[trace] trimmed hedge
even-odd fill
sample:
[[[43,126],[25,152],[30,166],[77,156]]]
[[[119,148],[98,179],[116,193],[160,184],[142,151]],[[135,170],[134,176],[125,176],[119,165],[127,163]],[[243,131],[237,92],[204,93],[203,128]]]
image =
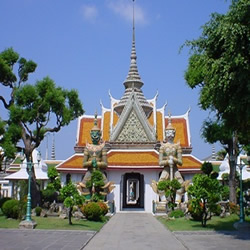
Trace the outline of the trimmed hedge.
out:
[[[100,221],[102,220],[101,216],[103,215],[103,212],[100,206],[101,205],[99,205],[95,202],[91,202],[83,206],[81,210],[84,215],[87,218],[85,219],[96,221]]]
[[[3,204],[2,209],[2,211],[4,215],[8,218],[10,218],[17,219],[19,216],[19,202],[18,200],[14,200],[12,199],[7,201]]]
[[[9,197],[4,197],[0,199],[0,208],[2,208],[3,204],[7,201],[12,199]]]

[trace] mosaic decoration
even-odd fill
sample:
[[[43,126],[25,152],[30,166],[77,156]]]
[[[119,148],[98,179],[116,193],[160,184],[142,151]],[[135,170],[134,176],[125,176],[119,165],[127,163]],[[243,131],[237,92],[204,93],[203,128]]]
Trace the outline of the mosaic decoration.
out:
[[[126,122],[125,123],[123,128],[116,141],[121,142],[149,142],[149,140],[140,121],[139,120],[134,110],[132,110]]]

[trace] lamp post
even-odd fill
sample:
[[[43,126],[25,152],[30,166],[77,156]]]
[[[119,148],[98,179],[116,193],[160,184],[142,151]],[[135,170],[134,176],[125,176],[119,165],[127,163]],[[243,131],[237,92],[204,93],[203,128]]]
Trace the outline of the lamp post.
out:
[[[238,230],[249,230],[250,228],[250,224],[246,222],[245,221],[244,211],[243,196],[242,179],[242,173],[243,167],[246,165],[242,164],[242,160],[240,157],[240,164],[236,164],[236,166],[238,166],[240,170],[240,220],[238,222],[234,223],[234,227]]]
[[[27,203],[26,216],[24,221],[23,221],[19,224],[19,228],[26,229],[31,229],[35,228],[36,224],[36,222],[31,219],[31,185],[32,169],[33,163],[29,160],[31,159],[26,159],[28,160],[26,164],[27,164],[28,180],[28,186]],[[38,152],[37,157],[37,164],[39,164],[41,159],[41,154],[42,153]],[[23,161],[25,157],[22,151],[21,156],[22,161]]]

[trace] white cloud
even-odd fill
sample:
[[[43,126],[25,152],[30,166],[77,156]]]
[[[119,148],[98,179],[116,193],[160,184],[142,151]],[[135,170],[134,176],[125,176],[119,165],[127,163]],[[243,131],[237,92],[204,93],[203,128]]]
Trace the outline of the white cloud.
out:
[[[98,15],[98,11],[96,7],[97,6],[91,5],[83,5],[82,8],[82,12],[84,19],[88,20],[89,21],[95,21],[95,19],[96,19]]]
[[[133,17],[133,5],[132,1],[124,0],[111,0],[109,1],[108,2],[108,7],[115,13],[121,17],[128,21],[132,21]],[[147,23],[145,11],[136,3],[135,6],[135,21],[138,25],[138,23],[143,24]]]

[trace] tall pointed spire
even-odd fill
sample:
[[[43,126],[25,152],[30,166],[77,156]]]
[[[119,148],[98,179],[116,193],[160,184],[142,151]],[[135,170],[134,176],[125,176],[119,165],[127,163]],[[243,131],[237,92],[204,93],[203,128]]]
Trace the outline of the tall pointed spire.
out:
[[[137,58],[136,54],[135,39],[135,15],[134,0],[133,1],[133,25],[132,42],[132,46],[130,58],[130,60],[131,58],[129,71],[126,79],[123,84],[124,84],[125,88],[125,92],[119,103],[114,107],[114,109],[119,116],[122,112],[131,94],[134,93],[138,99],[139,102],[145,112],[146,116],[148,117],[152,111],[153,110],[152,106],[148,103],[144,96],[142,91],[141,88],[143,85],[143,83],[139,74],[138,71],[136,60]]]
[[[56,159],[55,150],[55,136],[53,132],[53,140],[51,154],[51,160],[55,160]]]
[[[140,89],[143,85],[143,83],[139,74],[138,71],[136,60],[137,58],[136,54],[135,39],[135,21],[134,0],[133,1],[133,25],[132,42],[132,46],[130,59],[131,59],[129,71],[126,79],[124,82],[125,88],[135,87]]]

